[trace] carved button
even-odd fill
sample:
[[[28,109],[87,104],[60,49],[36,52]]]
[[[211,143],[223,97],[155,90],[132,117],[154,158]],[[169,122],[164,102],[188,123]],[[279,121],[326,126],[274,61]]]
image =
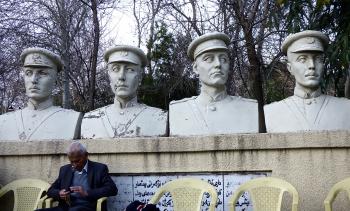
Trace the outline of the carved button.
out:
[[[216,111],[216,107],[214,106],[209,106],[209,109],[212,111]]]
[[[307,106],[308,105],[311,105],[312,102],[310,101],[306,101]]]
[[[121,110],[120,115],[124,115],[124,112],[122,111]]]

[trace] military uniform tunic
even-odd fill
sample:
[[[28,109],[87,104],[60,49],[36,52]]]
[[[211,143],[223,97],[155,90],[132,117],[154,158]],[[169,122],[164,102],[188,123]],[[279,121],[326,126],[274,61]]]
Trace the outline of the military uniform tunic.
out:
[[[148,106],[138,103],[136,98],[135,98],[126,104],[125,108],[121,108],[120,103],[115,99],[115,103],[92,111],[85,114],[82,123],[82,138],[92,139],[103,138],[133,137],[165,136],[167,132],[167,112],[160,109]]]
[[[294,95],[281,101],[270,104],[264,107],[267,132],[282,132],[305,131],[330,130],[346,130],[350,129],[350,100],[343,98],[339,98],[326,95],[321,95],[320,91],[316,92],[313,97],[296,90]]]
[[[16,140],[25,141],[55,139],[64,139],[66,140],[78,138],[80,129],[80,113],[75,111],[55,106],[49,103],[46,107],[41,108],[40,110],[35,110],[29,102],[27,107],[17,111],[6,113],[0,116],[0,140],[7,140],[11,141]]]
[[[244,133],[254,133],[258,132],[258,105],[255,100],[247,99],[240,97],[226,95],[226,92],[221,93],[214,99],[203,91],[199,96],[195,96],[191,98],[187,98],[177,101],[173,101],[170,103],[169,114],[169,118],[170,136],[202,135],[219,134]]]

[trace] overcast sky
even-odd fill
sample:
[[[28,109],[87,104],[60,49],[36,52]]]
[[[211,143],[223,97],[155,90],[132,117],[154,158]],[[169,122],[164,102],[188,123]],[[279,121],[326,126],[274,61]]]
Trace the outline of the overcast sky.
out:
[[[111,15],[108,19],[106,24],[107,30],[106,39],[110,39],[114,40],[114,45],[125,44],[137,46],[137,38],[136,34],[134,17],[132,11],[132,1],[130,0],[123,0],[119,3],[117,3],[117,9],[114,9]]]

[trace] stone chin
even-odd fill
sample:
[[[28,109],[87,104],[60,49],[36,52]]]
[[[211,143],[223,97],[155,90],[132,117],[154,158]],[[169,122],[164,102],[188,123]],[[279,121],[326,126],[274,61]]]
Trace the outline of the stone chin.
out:
[[[314,78],[316,79],[306,79],[305,81],[301,82],[296,82],[299,84],[304,87],[313,88],[318,88],[320,85],[321,80],[318,78]]]
[[[136,96],[136,93],[131,93],[128,91],[120,90],[122,91],[116,91],[115,94],[116,96],[121,98],[124,99],[133,98],[131,97]]]
[[[208,85],[206,86],[216,87],[220,87],[225,85],[227,80],[227,78],[225,77],[218,76],[214,77],[211,77],[209,80],[205,81],[201,81],[201,83]]]
[[[40,90],[28,90],[26,93],[27,97],[31,99],[37,100],[48,99],[50,97],[51,93],[52,92],[43,92]]]

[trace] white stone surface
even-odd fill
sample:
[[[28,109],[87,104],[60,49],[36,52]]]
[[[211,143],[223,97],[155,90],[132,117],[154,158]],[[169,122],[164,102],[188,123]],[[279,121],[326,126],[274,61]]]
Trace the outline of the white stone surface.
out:
[[[328,42],[328,38],[320,32],[316,31],[305,31],[288,36],[282,45],[283,52],[287,54],[288,62],[287,67],[290,72],[295,78],[296,82],[294,95],[284,100],[267,105],[264,107],[267,132],[285,132],[323,130],[346,130],[350,129],[350,100],[343,98],[338,98],[321,94],[320,85],[324,69],[324,51]]]
[[[106,106],[85,114],[82,123],[81,133],[83,138],[91,139],[106,138],[131,137],[140,137],[163,136],[166,134],[167,118],[167,112],[160,109],[148,106],[144,104],[137,103],[136,97],[131,103],[130,101],[126,107],[122,108],[113,104]]]
[[[202,135],[219,134],[242,133],[253,133],[258,132],[258,110],[256,101],[239,97],[226,95],[224,98],[218,101],[202,103],[202,98],[205,98],[205,94],[201,94],[201,95],[179,101],[173,102],[170,104],[169,111],[170,117],[169,115],[170,136],[191,135]]]
[[[42,110],[34,110],[27,107],[27,108],[13,112],[7,113],[0,116],[0,141],[6,141],[4,140],[13,141],[21,141],[54,140],[60,139],[69,140],[75,139],[79,136],[80,126],[79,121],[80,113],[72,110],[65,109],[55,106],[50,106],[49,108]]]
[[[227,46],[229,42],[229,37],[222,33],[214,32],[200,36],[191,43],[188,49],[188,54],[193,61],[193,71],[199,75],[199,79],[201,83],[201,92],[199,96],[195,96],[191,98],[171,102],[169,106],[169,120],[170,136],[205,135],[239,133],[254,133],[258,132],[258,105],[256,101],[239,97],[231,96],[227,95],[225,83],[226,84],[228,78],[228,74],[230,70],[228,53],[227,52]]]
[[[325,95],[321,95],[315,98],[307,99],[301,98],[297,96],[292,96],[276,103],[270,104],[264,108],[265,114],[266,125],[268,132],[282,132],[305,131],[328,130],[350,130],[350,101],[345,98],[339,98]]]
[[[289,133],[237,134],[218,136],[168,137],[138,138],[125,138],[98,140],[81,140],[88,148],[90,160],[101,162],[107,165],[112,175],[163,175],[194,174],[209,172],[213,174],[229,174],[229,172],[243,173],[256,172],[270,172],[272,176],[286,180],[296,188],[300,197],[298,210],[319,211],[324,209],[323,202],[332,186],[350,175],[350,131],[326,131]],[[58,176],[58,169],[69,162],[66,155],[66,149],[72,141],[13,142],[0,142],[0,184],[6,184],[16,179],[25,178],[37,178],[52,183]],[[349,211],[349,202],[346,194],[340,194],[335,201],[333,208],[338,211]],[[290,201],[286,199],[286,208],[290,207]],[[1,208],[2,203],[0,200],[0,210],[6,210]]]
[[[23,51],[21,57],[23,65],[24,79],[26,91],[26,95],[28,96],[28,104],[26,108],[14,112],[6,113],[0,116],[0,141],[26,141],[37,140],[74,139],[79,137],[80,127],[80,113],[75,111],[61,108],[53,105],[51,96],[57,77],[57,71],[61,70],[62,66],[60,59],[60,57],[45,49],[39,48],[28,48]]]
[[[163,136],[167,135],[167,112],[160,109],[148,106],[137,102],[137,92],[141,79],[142,70],[147,63],[147,58],[141,49],[131,46],[123,46],[125,45],[111,48],[105,52],[105,57],[108,67],[108,73],[110,81],[110,85],[115,95],[114,104],[100,108],[85,114],[82,123],[81,134],[82,138],[91,139],[107,138],[130,137],[140,137]]]
[[[229,211],[228,203],[234,192],[240,185],[252,179],[270,175],[270,173],[264,172],[258,172],[254,173],[241,174],[239,173],[211,174],[176,174],[160,175],[138,176],[113,176],[112,178],[115,182],[119,190],[118,196],[113,197],[109,197],[108,204],[108,210],[123,210],[133,201],[138,200],[147,204],[157,190],[166,183],[175,179],[189,177],[194,178],[198,178],[209,183],[215,187],[218,193],[218,203],[216,209],[218,211]],[[253,206],[247,193],[246,193],[238,200],[236,207],[236,211],[253,211]],[[157,206],[161,211],[173,211],[173,203],[171,198],[171,194],[167,193],[160,200]],[[201,211],[207,211],[209,207],[211,199],[209,194],[204,194],[202,201],[202,207]]]

